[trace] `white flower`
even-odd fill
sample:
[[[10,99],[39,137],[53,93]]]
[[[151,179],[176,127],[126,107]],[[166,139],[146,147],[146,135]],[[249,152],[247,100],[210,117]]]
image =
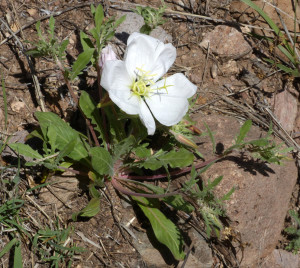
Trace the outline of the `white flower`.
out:
[[[191,97],[195,94],[197,87],[193,84],[182,74],[178,73],[166,78],[159,80],[168,70],[174,62],[176,57],[176,48],[171,44],[165,44],[158,40],[150,36],[138,33],[132,33],[128,39],[126,53],[125,51],[124,61],[119,60],[107,61],[104,65],[101,81],[101,86],[107,90],[112,101],[121,109],[125,112],[131,115],[138,115],[143,123],[146,127],[149,135],[153,135],[156,127],[154,117],[163,125],[170,126],[177,124],[187,112],[189,104],[187,99]]]

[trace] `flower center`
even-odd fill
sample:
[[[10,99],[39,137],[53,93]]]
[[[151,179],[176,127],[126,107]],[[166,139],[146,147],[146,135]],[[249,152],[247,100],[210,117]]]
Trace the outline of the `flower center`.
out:
[[[131,89],[132,94],[137,96],[141,98],[142,97],[150,97],[150,94],[157,90],[165,89],[167,93],[167,87],[171,86],[164,83],[164,86],[157,88],[151,88],[151,86],[155,85],[153,78],[156,74],[151,74],[150,71],[146,71],[141,68],[135,68],[139,71],[135,80],[130,87]]]

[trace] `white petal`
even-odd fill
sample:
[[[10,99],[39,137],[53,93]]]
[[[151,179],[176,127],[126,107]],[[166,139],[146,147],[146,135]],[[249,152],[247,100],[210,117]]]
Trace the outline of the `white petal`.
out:
[[[128,114],[133,115],[139,114],[140,112],[139,103],[140,101],[138,97],[133,95],[130,94],[132,93],[125,92],[119,91],[121,92],[115,92],[117,93],[116,95],[112,92],[109,93],[110,99],[122,110]]]
[[[168,95],[174,97],[182,97],[189,98],[193,96],[196,92],[197,88],[197,86],[192,83],[181,73],[176,73],[176,74],[161,80],[155,83],[156,84],[152,86],[153,89],[163,87],[166,83]],[[162,89],[163,90],[158,90],[165,93],[166,93],[166,91]]]
[[[166,74],[169,69],[173,64],[176,58],[176,51],[175,47],[171,44],[165,44],[163,48],[159,54],[155,55],[156,57],[154,61],[154,66],[153,64],[151,71],[150,69],[151,74],[155,75],[153,78],[154,81],[156,81],[160,78],[165,74]]]
[[[125,112],[129,114],[139,114],[140,109],[139,108],[139,101],[138,97],[132,95],[130,91],[131,79],[128,73],[124,62],[119,60],[114,61],[107,61],[104,66],[101,78],[101,83],[100,81],[101,86],[107,90],[112,101],[121,109]]]
[[[157,120],[162,124],[167,126],[171,126],[177,124],[181,120],[188,110],[189,103],[187,99],[195,94],[197,87],[188,80],[184,75],[180,74],[177,74],[162,80],[156,83],[152,88],[158,88],[164,86],[164,84],[169,85],[167,88],[167,92],[165,89],[161,89],[157,90],[154,94],[149,97],[145,99],[152,113]]]
[[[147,98],[146,97],[146,102],[155,118],[162,124],[167,126],[171,126],[176,124],[180,121],[186,113],[187,113],[189,104],[186,98],[171,97],[166,94],[158,95],[160,94],[156,94],[151,97]]]
[[[176,49],[170,44],[165,45],[164,43],[155,38],[143,34],[137,33],[133,33],[128,39],[126,52],[124,58],[126,65],[128,71],[131,77],[135,78],[137,73],[137,68],[141,68],[145,71],[148,71],[152,74],[154,74],[153,80],[156,81],[165,74],[170,67],[174,63],[176,56]]]
[[[145,102],[141,100],[140,103],[140,113],[139,115],[142,122],[146,127],[147,129],[148,135],[152,135],[156,132],[155,131],[156,128],[154,119],[149,109],[145,103]]]

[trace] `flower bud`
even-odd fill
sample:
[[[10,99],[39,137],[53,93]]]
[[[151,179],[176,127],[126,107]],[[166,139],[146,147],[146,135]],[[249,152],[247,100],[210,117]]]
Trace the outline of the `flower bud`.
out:
[[[170,131],[174,136],[176,140],[183,144],[193,148],[196,149],[199,147],[195,144],[195,142],[185,136],[181,134],[179,134],[171,130]]]
[[[102,49],[101,54],[99,60],[99,64],[100,68],[103,68],[105,62],[111,60],[117,60],[117,57],[111,45],[108,45]]]

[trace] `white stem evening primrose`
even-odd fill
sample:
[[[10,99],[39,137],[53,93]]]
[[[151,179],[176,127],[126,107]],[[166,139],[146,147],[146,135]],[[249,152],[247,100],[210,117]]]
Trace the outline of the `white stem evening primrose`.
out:
[[[119,60],[113,60],[105,62],[101,79],[101,86],[107,90],[112,101],[121,109],[125,112],[132,115],[137,114],[147,129],[149,135],[153,135],[156,129],[154,117],[162,124],[167,126],[171,126],[177,124],[181,120],[188,110],[188,99],[195,94],[197,87],[193,84],[182,74],[178,73],[166,78],[160,79],[168,70],[174,62],[176,57],[176,48],[171,44],[165,44],[158,40],[150,36],[138,33],[133,33],[129,38],[127,42],[127,47],[123,61]]]

